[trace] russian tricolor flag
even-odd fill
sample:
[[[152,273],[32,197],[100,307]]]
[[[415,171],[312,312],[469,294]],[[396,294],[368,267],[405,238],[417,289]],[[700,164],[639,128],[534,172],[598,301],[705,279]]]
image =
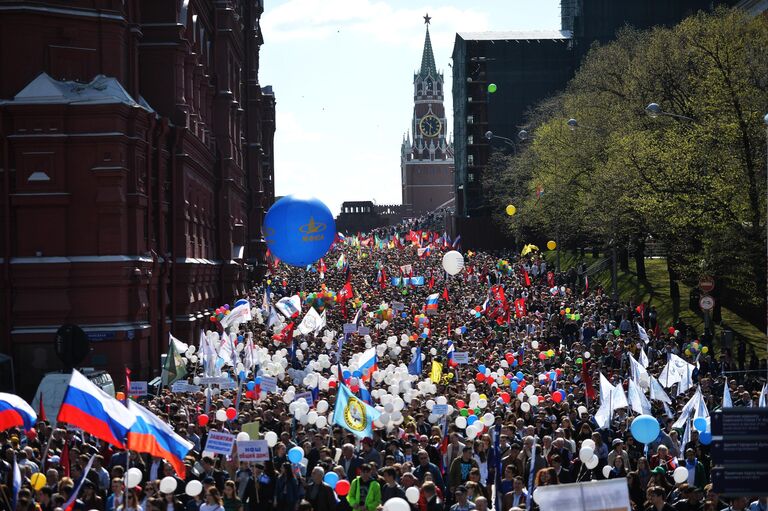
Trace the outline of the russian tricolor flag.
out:
[[[361,363],[358,370],[362,373],[362,379],[365,381],[370,380],[374,371],[378,370],[377,363],[377,356],[375,348],[370,348],[364,352],[360,359]]]
[[[437,311],[438,307],[439,294],[438,293],[434,293],[434,294],[429,295],[426,300],[426,310],[432,310]]]
[[[4,431],[13,427],[22,427],[26,430],[33,428],[37,420],[37,416],[34,410],[22,399],[14,394],[4,393],[0,393],[0,431]]]
[[[135,416],[117,400],[107,394],[91,382],[77,370],[73,370],[70,382],[65,394],[57,419],[58,423],[66,423],[79,428],[88,433],[104,441],[120,448],[125,448],[125,440],[130,429],[136,420]]]
[[[127,446],[129,450],[146,453],[156,457],[162,458],[169,462],[174,468],[179,477],[186,478],[186,470],[183,462],[184,458],[194,445],[174,432],[169,425],[147,409],[133,401],[129,401],[128,410],[136,416],[136,420],[127,433]]]

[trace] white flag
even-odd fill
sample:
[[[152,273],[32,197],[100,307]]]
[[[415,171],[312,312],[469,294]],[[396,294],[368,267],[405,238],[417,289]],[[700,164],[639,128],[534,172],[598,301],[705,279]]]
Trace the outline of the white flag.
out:
[[[630,353],[629,356],[632,378],[640,387],[644,391],[650,387],[650,376],[648,372]]]
[[[726,376],[725,382],[722,403],[722,408],[727,408],[733,407],[733,404],[728,383],[728,380]]]
[[[763,387],[760,394],[758,403],[758,407],[767,407],[766,399],[768,398],[768,383],[766,383]]]
[[[646,330],[644,329],[645,328],[638,323],[636,325],[638,329],[639,336],[646,344],[650,342],[650,340]]]
[[[227,329],[230,325],[236,327],[241,323],[252,320],[251,307],[250,303],[244,303],[231,310],[229,314],[225,315],[220,322],[223,328]]]
[[[697,388],[697,391],[689,400],[684,406],[677,421],[671,427],[677,429],[684,427],[683,426],[694,411],[698,409],[699,401],[701,397],[700,391]]]
[[[651,405],[640,388],[633,379],[629,379],[628,396],[629,403],[633,411],[638,414],[651,414]]]
[[[655,377],[651,376],[650,381],[651,381],[650,388],[650,399],[653,400],[660,401],[666,404],[670,404],[672,403],[671,399],[664,390],[662,386],[659,382]]]
[[[295,318],[300,314],[301,310],[301,298],[297,295],[289,297],[285,297],[279,300],[276,305],[277,309],[284,315],[288,318]]]
[[[314,307],[310,307],[308,311],[297,328],[297,333],[301,335],[306,335],[317,332],[318,328],[322,328],[321,324],[323,320]]]
[[[641,348],[640,353],[639,359],[639,363],[645,368],[647,368],[649,364],[649,360],[644,350],[644,348]]]

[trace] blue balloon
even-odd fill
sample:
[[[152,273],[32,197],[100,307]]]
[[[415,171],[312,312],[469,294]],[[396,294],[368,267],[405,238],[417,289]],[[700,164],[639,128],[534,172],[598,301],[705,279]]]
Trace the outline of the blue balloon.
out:
[[[705,431],[699,435],[699,439],[700,443],[704,445],[708,445],[710,444],[712,440],[712,436],[711,432],[707,432]]]
[[[467,418],[467,425],[471,425],[475,423],[478,420],[476,415],[469,415]]]
[[[515,376],[520,380],[524,379],[524,374],[520,371],[518,371]]]
[[[401,312],[401,317],[404,318],[408,317],[407,316],[407,313],[403,312],[402,314]]]
[[[329,472],[325,474],[323,479],[325,483],[329,485],[333,490],[339,480],[339,475],[334,472]]]
[[[353,372],[352,375],[353,376],[357,378],[362,378],[362,372],[358,370],[357,370]]]
[[[245,371],[240,371],[238,375],[240,381],[245,380],[246,376],[246,375]]]
[[[549,377],[551,380],[555,380],[556,378],[556,373],[555,371],[551,371],[550,370]]]
[[[254,381],[249,381],[246,386],[249,391],[250,391],[254,390],[255,386],[256,385]]]
[[[660,427],[656,418],[650,415],[638,415],[632,422],[630,428],[631,433],[636,440],[644,444],[648,444],[656,440],[660,432]]]
[[[512,363],[512,367],[516,367],[518,364],[518,360],[515,358]]]
[[[516,391],[518,387],[518,382],[516,381],[511,381],[510,384],[511,389],[514,391]]]
[[[258,385],[259,384],[261,383],[261,379],[258,375],[254,380],[254,384]]]
[[[482,364],[481,363],[478,367],[478,371],[482,373],[485,373],[486,369],[486,366]]]
[[[300,463],[303,457],[303,450],[298,447],[294,447],[288,451],[287,456],[290,462],[296,464]]]
[[[290,265],[300,267],[313,263],[325,255],[335,238],[336,230],[333,215],[327,206],[315,198],[304,199],[289,195],[279,200],[269,209],[264,220],[264,234],[268,247],[275,256]]]
[[[705,418],[703,417],[699,417],[695,419],[694,418],[693,424],[696,430],[700,432],[701,433],[706,431],[707,429],[707,422]]]
[[[350,371],[346,370],[345,369],[342,373],[343,379],[345,380],[349,379],[351,375]]]

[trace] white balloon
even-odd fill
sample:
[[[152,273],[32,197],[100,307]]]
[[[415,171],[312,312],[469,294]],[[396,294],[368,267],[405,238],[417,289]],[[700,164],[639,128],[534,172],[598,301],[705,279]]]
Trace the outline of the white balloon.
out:
[[[593,440],[588,438],[582,441],[581,446],[582,448],[587,447],[588,447],[594,451],[596,445]]]
[[[160,483],[160,492],[167,494],[172,494],[176,490],[177,484],[177,480],[171,476],[167,476],[162,479]]]
[[[395,497],[387,500],[383,507],[383,511],[410,511],[411,509],[410,504],[405,500],[399,497]]]
[[[126,487],[131,488],[138,486],[141,483],[143,475],[140,469],[133,467],[128,470],[125,476],[125,483]]]
[[[588,411],[586,407],[582,405],[583,406],[579,406],[577,410],[579,414],[580,415],[584,415],[588,413]]]
[[[582,447],[579,452],[579,457],[582,462],[585,462],[591,459],[594,454],[594,450],[591,448],[582,446]]]
[[[319,417],[318,413],[314,410],[308,412],[307,416],[307,420],[309,424],[315,424],[317,420]]]
[[[236,441],[240,442],[241,441],[249,441],[250,439],[250,435],[246,432],[239,432],[236,437]]]
[[[420,495],[419,489],[414,486],[410,486],[405,492],[406,498],[410,503],[415,504],[418,502]]]
[[[492,427],[495,421],[495,417],[492,413],[488,412],[482,416],[481,421],[486,427]]]
[[[531,397],[530,395],[528,402],[533,406],[538,406],[539,402],[539,396],[532,395]]]
[[[585,359],[589,359],[591,356],[590,351],[589,353],[588,351],[584,353],[584,357]]]
[[[278,440],[278,438],[277,434],[273,431],[269,431],[265,433],[265,439],[267,442],[269,447],[273,447],[277,444]]]
[[[438,396],[435,401],[438,404],[442,405],[447,404],[447,398],[444,396]]]
[[[673,477],[674,481],[678,484],[686,482],[688,478],[689,473],[687,468],[680,466],[675,469],[673,473]]]
[[[195,497],[201,493],[203,489],[202,483],[197,480],[192,480],[187,483],[185,490],[186,494],[191,497]]]
[[[316,406],[317,411],[319,414],[323,414],[327,412],[329,408],[329,403],[324,399],[323,399],[319,401],[318,402]]]
[[[466,418],[460,415],[461,416],[456,417],[455,421],[454,422],[456,426],[460,429],[465,429],[467,426],[467,422]]]
[[[444,270],[450,275],[456,275],[461,272],[465,264],[463,255],[457,251],[453,250],[445,253],[442,259],[442,265]]]
[[[477,436],[478,432],[474,425],[470,425],[469,427],[468,425],[465,431],[467,438],[471,440],[475,438]]]
[[[226,411],[224,409],[220,409],[216,411],[215,417],[217,421],[221,422],[225,422],[227,419],[226,415]]]
[[[434,356],[438,353],[437,352],[436,348],[431,348],[430,351],[430,355]]]
[[[538,341],[535,340],[531,342],[531,345],[532,349],[538,349],[539,345]]]
[[[326,427],[328,423],[326,417],[321,415],[322,416],[318,416],[316,421],[315,424],[318,428],[322,428]]]
[[[200,378],[199,376],[195,376],[194,378],[193,376],[193,382],[195,385],[199,385],[200,383]]]
[[[521,410],[524,412],[529,412],[531,407],[529,403],[525,402],[524,401],[521,405]]]
[[[609,465],[605,465],[603,468],[603,476],[607,479],[608,479],[612,469],[611,468]]]
[[[535,391],[535,389],[533,385],[532,384],[528,384],[524,389],[525,394],[530,397],[534,395]]]
[[[589,469],[593,469],[597,466],[599,461],[597,456],[593,454],[592,458],[588,460],[585,462],[585,466]]]
[[[483,409],[487,407],[487,403],[488,404],[486,399],[479,399],[477,404],[479,408]]]

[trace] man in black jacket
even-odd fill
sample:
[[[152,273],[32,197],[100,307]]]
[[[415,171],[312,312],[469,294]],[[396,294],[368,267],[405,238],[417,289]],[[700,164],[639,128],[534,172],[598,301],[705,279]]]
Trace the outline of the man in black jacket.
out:
[[[333,489],[327,484],[323,480],[325,473],[322,467],[315,467],[311,473],[311,482],[307,485],[305,493],[305,499],[311,503],[313,511],[332,511],[336,509],[336,498]]]

